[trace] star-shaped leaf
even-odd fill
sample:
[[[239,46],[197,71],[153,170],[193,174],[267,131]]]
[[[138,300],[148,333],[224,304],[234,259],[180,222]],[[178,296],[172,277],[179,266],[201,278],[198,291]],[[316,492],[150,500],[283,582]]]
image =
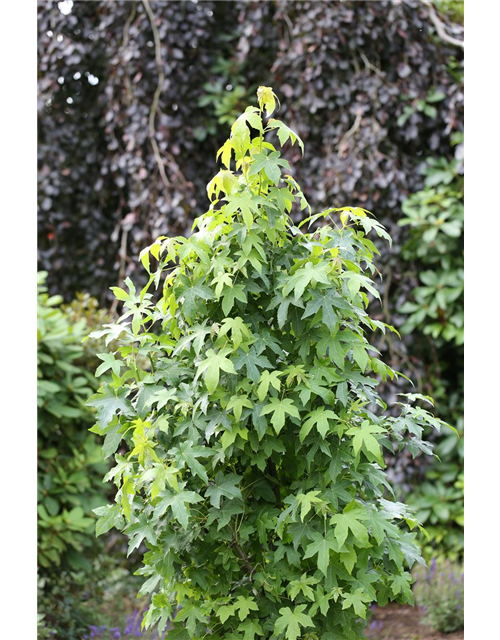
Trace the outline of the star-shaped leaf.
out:
[[[183,315],[187,320],[191,320],[195,317],[197,309],[197,300],[200,299],[206,301],[214,298],[214,293],[211,288],[204,284],[205,277],[201,277],[192,284],[189,279],[185,278],[188,286],[183,287],[179,292],[178,299],[183,298],[182,309]]]
[[[347,609],[351,607],[353,608],[356,614],[366,620],[367,603],[371,602],[372,598],[364,593],[363,587],[356,589],[354,593],[343,593],[343,602],[342,609]]]
[[[317,565],[319,570],[326,576],[328,567],[330,562],[330,551],[339,552],[340,546],[332,531],[329,531],[325,536],[316,532],[313,536],[313,542],[309,544],[304,555],[305,559],[310,558],[317,554]]]
[[[97,369],[95,374],[98,378],[107,371],[111,369],[115,375],[119,376],[121,368],[125,365],[121,360],[116,360],[114,354],[110,353],[98,353],[97,355],[103,362]]]
[[[250,597],[238,596],[234,605],[234,609],[238,612],[238,616],[241,622],[250,614],[250,611],[258,611],[258,606],[255,602],[254,598]]]
[[[207,488],[205,492],[206,497],[210,498],[210,503],[219,510],[221,497],[225,497],[230,500],[237,499],[242,499],[241,491],[238,485],[241,479],[241,476],[234,474],[228,474],[224,475],[222,472],[218,472],[213,483]]]
[[[272,423],[277,434],[279,434],[285,423],[286,414],[296,418],[300,417],[299,411],[294,405],[292,400],[287,398],[280,400],[279,398],[273,397],[267,405],[262,410],[260,415],[263,416],[272,413],[271,423]]]
[[[170,508],[175,519],[181,524],[184,529],[187,529],[190,513],[187,504],[194,504],[203,501],[203,498],[198,494],[196,492],[183,490],[178,493],[173,493],[168,490],[164,490],[159,496],[160,500],[158,504],[156,505],[154,513],[155,518],[159,518]]]
[[[274,184],[278,183],[281,177],[281,171],[280,167],[290,169],[290,166],[288,162],[280,157],[280,153],[277,151],[273,151],[268,155],[264,153],[258,153],[253,156],[253,162],[251,166],[249,174],[252,175],[258,174],[262,170],[268,179]]]
[[[366,419],[359,427],[357,426],[352,427],[346,431],[346,434],[353,436],[352,445],[355,455],[357,455],[361,449],[371,459],[373,458],[384,465],[381,447],[378,440],[374,436],[373,434],[382,434],[387,433],[385,429],[374,424],[370,424]]]
[[[205,373],[204,377],[206,386],[209,393],[213,393],[219,384],[220,374],[221,370],[229,373],[236,374],[235,366],[231,360],[225,356],[231,353],[231,348],[225,348],[216,353],[213,349],[209,349],[206,353],[207,358],[198,365],[198,374]]]
[[[354,544],[359,543],[357,546],[365,546],[368,542],[368,532],[365,526],[359,520],[366,520],[368,516],[367,512],[362,508],[356,508],[348,511],[346,510],[341,514],[335,514],[331,517],[331,521],[335,526],[335,536],[340,546],[342,546],[346,540],[350,530],[354,537]]]
[[[286,283],[283,288],[283,296],[287,296],[293,289],[294,293],[295,299],[299,299],[303,294],[307,286],[311,284],[315,284],[319,283],[330,284],[328,273],[331,268],[330,264],[326,262],[315,264],[309,261],[305,265],[296,271],[293,275],[288,278]]]
[[[248,353],[241,353],[234,361],[235,370],[239,372],[244,367],[246,370],[248,376],[253,382],[257,382],[260,376],[259,369],[266,368],[273,368],[266,356],[257,354],[254,348],[251,348]]]
[[[196,458],[202,457],[206,458],[213,455],[213,451],[207,447],[201,446],[193,446],[193,442],[190,440],[182,442],[179,447],[175,447],[169,450],[169,454],[175,457],[176,464],[179,469],[183,469],[187,465],[193,474],[198,476],[208,485],[208,477],[204,467]]]
[[[322,406],[307,414],[306,420],[303,424],[299,433],[299,438],[302,443],[314,425],[323,439],[330,430],[330,425],[329,420],[339,420],[338,416],[332,411],[324,408],[326,407]]]
[[[300,627],[314,627],[313,623],[310,617],[303,612],[307,605],[299,605],[292,610],[288,607],[284,607],[279,610],[280,616],[275,623],[275,632],[279,634],[285,632],[285,637],[289,640],[296,640],[301,634]]]
[[[133,408],[130,402],[126,397],[128,390],[126,387],[117,393],[109,384],[104,384],[102,388],[98,393],[94,395],[88,400],[87,405],[97,408],[97,420],[101,428],[106,428],[111,421],[116,412],[119,411],[127,417],[133,415]]]

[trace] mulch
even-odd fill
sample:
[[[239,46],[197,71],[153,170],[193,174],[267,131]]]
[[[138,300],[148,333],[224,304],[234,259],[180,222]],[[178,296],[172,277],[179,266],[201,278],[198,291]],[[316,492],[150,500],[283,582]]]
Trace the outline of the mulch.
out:
[[[389,606],[376,608],[373,615],[370,620],[366,634],[371,640],[464,640],[464,631],[455,632],[446,634],[434,631],[421,622],[421,614],[418,608],[404,605],[389,604]]]

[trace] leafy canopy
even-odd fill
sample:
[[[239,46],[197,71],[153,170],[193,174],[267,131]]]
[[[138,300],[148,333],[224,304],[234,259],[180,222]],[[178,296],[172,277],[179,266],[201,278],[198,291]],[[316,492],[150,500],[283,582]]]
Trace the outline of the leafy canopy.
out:
[[[130,550],[145,544],[142,593],[153,594],[143,625],[169,626],[166,637],[229,639],[362,638],[369,602],[411,601],[409,567],[420,558],[412,530],[417,523],[403,504],[387,501],[383,494],[392,492],[384,473],[383,447],[408,445],[413,454],[431,448],[420,439],[424,426],[441,426],[427,411],[410,407],[416,395],[401,402],[399,417],[383,415],[386,407],[377,393],[378,379],[398,375],[380,360],[364,333],[392,328],[368,316],[368,292],[379,295],[373,283],[375,245],[367,236],[371,230],[386,238],[386,231],[362,208],[329,209],[307,220],[322,225],[307,234],[293,224],[289,214],[294,206],[309,210],[308,203],[273,143],[297,143],[303,148],[299,136],[275,119],[265,122],[278,102],[271,88],[259,88],[259,107],[248,107],[232,126],[230,138],[218,152],[224,165],[207,187],[211,208],[196,221],[190,238],[160,238],[140,255],[150,279],[141,292],[128,280],[127,290],[113,289],[125,307],[118,324],[107,329],[120,343],[112,357],[99,355],[113,379],[90,400],[99,412],[95,430],[105,437],[106,456],[120,448],[116,467],[107,475],[117,484],[116,502],[104,511],[97,532],[116,525],[130,537]]]

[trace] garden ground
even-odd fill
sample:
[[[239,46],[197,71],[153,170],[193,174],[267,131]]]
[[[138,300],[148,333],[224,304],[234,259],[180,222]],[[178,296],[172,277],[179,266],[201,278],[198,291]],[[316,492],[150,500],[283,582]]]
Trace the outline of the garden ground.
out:
[[[376,608],[368,626],[367,635],[370,640],[464,640],[464,631],[460,631],[448,634],[446,634],[434,631],[421,622],[421,613],[418,608],[405,605],[397,605],[393,604],[385,607],[380,607]]]

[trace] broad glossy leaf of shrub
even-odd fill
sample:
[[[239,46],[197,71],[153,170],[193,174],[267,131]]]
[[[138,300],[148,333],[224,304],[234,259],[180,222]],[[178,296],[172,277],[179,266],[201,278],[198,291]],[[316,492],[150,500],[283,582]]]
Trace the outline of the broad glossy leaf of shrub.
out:
[[[192,237],[160,238],[140,254],[150,277],[149,285],[139,292],[128,279],[127,290],[112,288],[125,309],[118,323],[103,330],[120,345],[109,361],[113,377],[89,402],[98,409],[95,431],[103,435],[106,456],[116,452],[116,466],[106,477],[117,485],[116,503],[99,511],[98,534],[116,525],[130,537],[130,552],[145,544],[143,593],[152,593],[152,603],[143,623],[169,627],[166,637],[230,639],[273,638],[362,638],[370,602],[412,602],[409,568],[421,559],[411,530],[417,525],[405,505],[383,498],[392,492],[384,473],[383,448],[408,446],[413,454],[432,451],[420,438],[426,425],[440,429],[441,423],[425,410],[411,405],[419,396],[404,397],[399,417],[387,417],[377,390],[378,379],[398,375],[379,360],[364,331],[392,329],[367,315],[368,293],[379,296],[373,282],[375,246],[366,235],[372,230],[386,238],[384,229],[361,208],[330,209],[308,219],[332,222],[309,234],[294,226],[289,214],[293,207],[309,208],[306,199],[274,145],[303,143],[291,129],[270,119],[277,99],[270,88],[259,88],[259,108],[249,106],[232,126],[231,136],[218,153],[224,166],[209,184],[210,210],[196,221]]]

